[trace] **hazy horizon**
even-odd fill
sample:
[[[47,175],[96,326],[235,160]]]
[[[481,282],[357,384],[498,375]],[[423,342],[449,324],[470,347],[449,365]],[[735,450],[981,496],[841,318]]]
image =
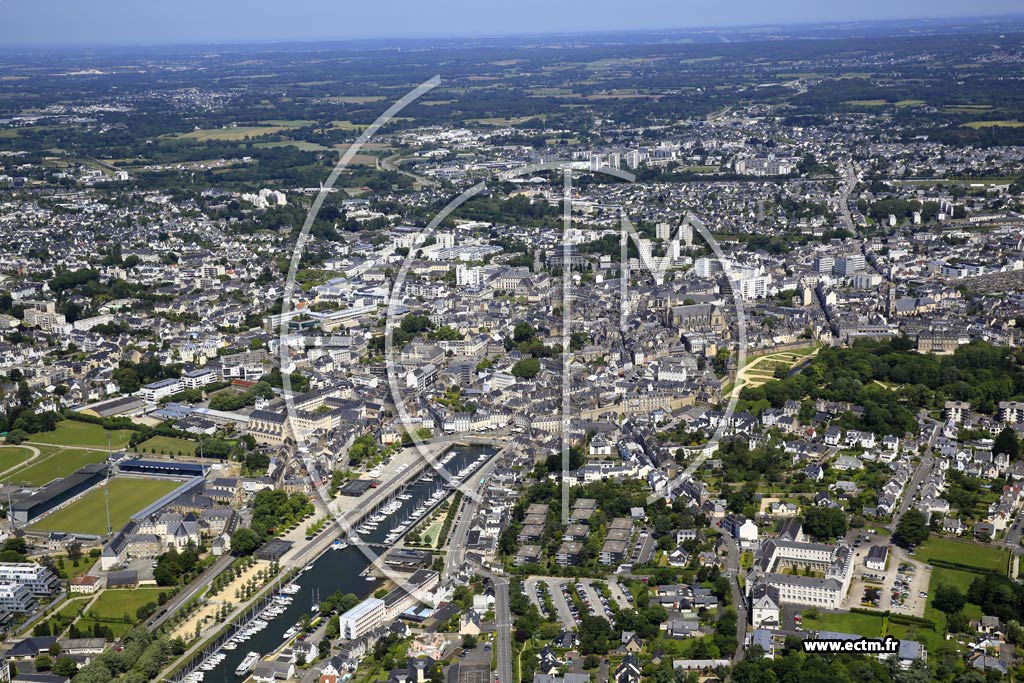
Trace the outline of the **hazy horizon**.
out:
[[[805,3],[787,0],[766,4],[749,0],[733,0],[710,6],[689,7],[651,0],[633,0],[624,15],[620,3],[609,0],[572,1],[557,3],[527,0],[490,7],[484,12],[469,0],[438,0],[429,4],[399,0],[387,4],[351,7],[300,0],[284,6],[269,0],[206,2],[184,0],[171,4],[112,0],[90,4],[59,0],[43,3],[20,0],[0,0],[0,42],[4,47],[120,46],[271,43],[502,37],[619,32],[710,30],[766,26],[795,26],[849,22],[937,20],[979,20],[1022,15],[1022,7],[1014,0],[978,0],[966,11],[962,2],[913,0],[889,1],[867,0],[859,5],[806,7]]]

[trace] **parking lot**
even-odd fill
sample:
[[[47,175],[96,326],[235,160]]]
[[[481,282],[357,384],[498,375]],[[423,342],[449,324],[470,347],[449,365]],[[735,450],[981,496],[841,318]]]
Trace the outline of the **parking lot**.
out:
[[[574,589],[582,600],[588,613],[605,618],[610,621],[614,621],[614,608],[629,609],[632,601],[615,580],[606,583],[612,595],[611,599],[606,599],[602,590],[592,579],[582,579],[578,580],[553,578],[529,578],[524,583],[524,589],[531,602],[537,606],[546,617],[545,603],[542,592],[542,587],[546,586],[556,613],[556,618],[562,623],[570,627],[578,626],[580,615],[570,594],[570,588]]]
[[[613,580],[608,582],[612,595],[620,609],[630,609],[632,606],[632,597],[627,588],[615,580]]]
[[[537,606],[543,616],[548,616],[543,597],[541,582],[539,579],[529,578],[524,581],[524,590],[531,603]]]
[[[568,579],[546,579],[545,581],[548,587],[549,592],[557,613],[558,620],[563,624],[569,627],[575,626],[577,621],[570,603],[565,593],[565,589],[569,581]]]
[[[583,579],[575,584],[576,591],[583,601],[586,607],[592,615],[602,617],[606,619],[610,622],[614,622],[614,615],[612,608],[611,601],[606,599],[601,591],[595,586],[593,581],[588,579]]]
[[[889,541],[888,536],[860,532],[849,535],[848,539],[854,547],[855,557],[854,574],[849,591],[843,604],[843,609],[858,608],[874,609],[915,616],[923,616],[927,600],[927,592],[930,579],[930,571],[926,565],[907,555],[906,551],[896,546],[889,546],[889,554],[885,570],[873,570],[864,566],[864,561],[872,545],[886,545]]]

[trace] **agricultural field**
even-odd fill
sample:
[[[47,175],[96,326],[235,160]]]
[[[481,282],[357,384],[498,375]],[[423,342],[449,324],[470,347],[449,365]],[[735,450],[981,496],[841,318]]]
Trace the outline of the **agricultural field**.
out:
[[[40,456],[27,465],[6,474],[0,481],[8,482],[32,486],[42,486],[56,479],[68,476],[86,465],[104,462],[107,458],[107,453],[102,450],[87,450],[76,448],[67,448],[55,446],[40,446]]]
[[[259,142],[254,145],[260,148],[284,147],[289,146],[294,147],[302,151],[310,151],[314,152],[321,151],[325,151],[329,148],[319,144],[301,140],[289,140],[287,141]]]
[[[503,127],[520,124],[536,117],[530,116],[521,116],[512,118],[500,117],[480,118],[466,119],[465,123],[475,123],[483,125],[492,126]]]
[[[326,100],[331,102],[349,104],[364,104],[386,100],[385,96],[376,95],[374,96],[334,96],[326,98]]]
[[[957,104],[944,107],[942,111],[945,113],[957,114],[955,113],[975,113],[985,111],[992,109],[992,105],[974,104]]]
[[[279,133],[299,126],[289,125],[279,125],[287,122],[278,122],[278,125],[262,125],[244,126],[210,129],[201,129],[178,135],[178,138],[194,140],[201,142],[210,141],[241,141],[246,139]]]
[[[336,120],[331,122],[332,127],[340,130],[361,131],[369,126],[366,124],[359,124],[346,120]]]
[[[895,101],[890,101],[887,99],[848,99],[843,103],[853,106],[899,106],[900,109],[904,106],[920,106],[925,103],[925,99],[902,99]]]
[[[115,478],[110,481],[109,501],[111,526],[116,530],[122,527],[133,515],[179,486],[182,482],[166,479]],[[101,486],[94,489],[78,500],[32,524],[30,529],[40,531],[60,531],[99,535],[106,534],[106,497]]]
[[[975,121],[962,124],[965,127],[976,129],[980,129],[994,127],[1006,127],[1011,128],[1024,127],[1024,121],[1012,120],[991,120],[987,121]]]
[[[127,445],[132,434],[132,430],[106,430],[100,425],[72,420],[63,420],[57,424],[56,430],[49,432],[43,432],[30,435],[27,441],[62,446],[77,446],[75,447],[106,449],[108,445],[108,435],[110,440],[110,446],[114,449],[121,449]]]
[[[158,435],[150,438],[138,445],[135,450],[140,453],[152,453],[168,455],[194,455],[197,451],[198,445],[195,441],[173,437]]]

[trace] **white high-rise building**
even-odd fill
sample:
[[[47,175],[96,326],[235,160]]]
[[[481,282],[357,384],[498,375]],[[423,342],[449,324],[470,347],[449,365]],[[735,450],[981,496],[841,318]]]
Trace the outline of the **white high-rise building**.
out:
[[[686,222],[685,224],[681,225],[679,231],[679,239],[687,246],[692,246],[693,242],[693,226]]]
[[[835,260],[834,256],[822,255],[814,258],[814,268],[817,273],[831,274],[835,265]]]
[[[745,277],[737,281],[740,295],[743,299],[752,299],[765,298],[767,295],[769,281],[769,277],[764,275],[749,277]]]
[[[478,266],[474,266],[470,267],[459,263],[456,267],[456,284],[460,287],[479,287],[482,281],[482,268]]]
[[[717,258],[711,257],[702,257],[695,260],[694,265],[695,274],[699,277],[704,278],[709,278],[724,272],[722,264]]]
[[[836,258],[834,269],[836,275],[845,277],[864,270],[865,266],[865,257],[861,254],[851,254],[849,255]]]
[[[339,621],[340,638],[351,640],[357,639],[383,625],[385,617],[385,603],[382,599],[370,597],[366,599],[340,616]]]

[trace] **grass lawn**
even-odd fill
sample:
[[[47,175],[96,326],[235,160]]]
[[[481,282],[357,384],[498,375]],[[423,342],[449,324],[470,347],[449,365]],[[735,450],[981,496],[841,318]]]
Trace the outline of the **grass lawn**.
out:
[[[98,619],[120,619],[126,612],[130,614],[134,624],[135,619],[135,611],[140,607],[150,602],[156,602],[160,592],[168,592],[168,588],[139,588],[128,590],[117,589],[104,591],[86,614],[87,617]]]
[[[171,480],[128,478],[115,478],[110,481],[110,492],[109,499],[111,524],[115,530],[119,529],[135,514],[151,503],[178,487],[181,483]],[[31,525],[32,530],[73,532],[98,535],[106,533],[106,518],[104,488],[100,486],[66,507],[51,514]]]
[[[992,570],[1005,574],[1008,568],[1009,556],[1007,551],[996,547],[981,545],[950,538],[938,537],[933,536],[916,550],[915,559],[929,563],[933,560],[937,560],[962,564],[986,570]]]
[[[740,565],[742,569],[749,569],[753,567],[754,557],[752,551],[744,551],[741,555],[740,561]]]
[[[99,450],[84,450],[72,448],[41,447],[42,454],[38,459],[28,466],[17,470],[5,476],[2,480],[34,486],[41,486],[54,480],[71,474],[85,465],[102,462],[107,459],[107,453]]]
[[[137,624],[136,611],[141,607],[151,602],[157,603],[160,592],[172,592],[167,588],[139,588],[130,590],[105,590],[89,610],[78,623],[78,627],[83,633],[87,632],[91,633],[94,624],[99,622],[111,629],[115,637],[119,637]],[[128,617],[127,622],[124,615]]]
[[[804,618],[804,628],[808,630],[822,630],[855,634],[875,639],[881,635],[884,621],[884,614],[872,615],[848,612],[844,613],[819,612],[818,616],[812,619],[808,614]]]
[[[81,597],[67,600],[60,610],[56,614],[62,616],[72,618],[78,615],[81,610],[83,609],[90,599],[90,597]]]
[[[197,442],[190,440],[160,435],[157,435],[136,446],[136,451],[148,453],[159,453],[167,455],[194,455],[197,449]]]
[[[443,514],[437,517],[434,521],[425,531],[421,536],[421,538],[430,537],[431,541],[430,546],[433,548],[438,548],[442,540],[440,537],[440,532],[447,515]]]
[[[935,567],[932,571],[929,586],[929,592],[933,593],[935,588],[941,585],[950,585],[955,587],[962,592],[966,592],[973,580],[980,575],[971,572],[949,569],[941,567]]]
[[[906,625],[893,623],[890,621],[887,625],[886,635],[891,635],[901,640],[913,640],[923,643],[929,651],[933,651],[941,645],[943,641],[941,633],[935,630],[923,627]]]
[[[121,620],[102,621],[95,619],[83,617],[77,623],[77,627],[84,637],[93,637],[95,624],[100,624],[110,628],[114,638],[121,638],[135,623],[134,614],[132,623],[126,623]]]
[[[109,433],[111,447],[115,449],[122,448],[127,445],[132,434],[132,430],[106,430],[99,425],[72,420],[64,420],[58,423],[55,431],[32,434],[28,440],[33,442],[51,444],[61,446],[73,446],[106,449],[108,444],[107,438]]]
[[[30,457],[32,452],[26,448],[18,446],[0,446],[0,471],[4,471],[21,464]]]
[[[63,579],[69,580],[78,576],[83,575],[96,564],[97,559],[90,557],[85,553],[79,560],[77,567],[67,556],[62,555],[53,557],[56,564],[58,576]],[[61,567],[61,562],[63,562],[63,567]]]
[[[925,608],[924,617],[933,620],[939,633],[944,632],[946,627],[946,615],[932,606],[931,599],[939,585],[952,585],[962,592],[966,593],[972,581],[980,575],[971,572],[935,567],[932,571],[928,589],[929,597]],[[970,603],[966,603],[963,612],[969,618],[976,619],[982,616],[980,606]]]
[[[926,617],[936,622],[941,618],[942,622],[937,629],[893,623],[883,614],[872,615],[856,613],[820,613],[818,618],[814,619],[805,616],[804,628],[810,630],[823,630],[855,634],[870,638],[877,638],[888,634],[900,639],[907,639],[921,642],[931,651],[942,643],[942,633],[944,629],[944,617],[941,613],[931,614],[926,613]]]
[[[90,599],[89,597],[83,597],[66,600],[63,604],[60,609],[50,614],[46,620],[49,624],[50,630],[54,635],[58,635],[63,632],[70,623],[86,605]]]

